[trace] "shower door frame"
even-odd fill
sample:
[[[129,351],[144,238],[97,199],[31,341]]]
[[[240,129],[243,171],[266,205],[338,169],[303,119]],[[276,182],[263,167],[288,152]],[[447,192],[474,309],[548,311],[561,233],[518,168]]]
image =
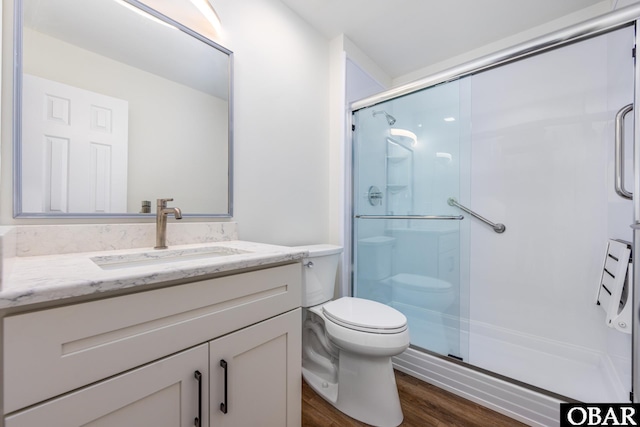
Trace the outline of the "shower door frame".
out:
[[[358,101],[351,103],[347,116],[347,129],[352,128],[353,112],[371,106],[446,82],[451,81],[547,51],[601,35],[626,27],[635,26],[636,38],[640,24],[640,4],[626,7],[515,46],[445,70],[424,78]],[[632,395],[630,399],[635,403],[640,403],[640,353],[638,348],[640,341],[640,268],[635,268],[633,276],[632,365]],[[438,360],[437,355],[423,363],[417,357],[419,351],[409,348],[407,360],[394,360],[400,369],[426,378],[424,373],[430,369],[450,373],[457,364],[452,361]],[[444,388],[518,419],[532,421],[531,414],[519,413],[514,405],[503,405],[497,400],[505,400],[498,397],[494,403],[486,399],[491,393],[479,397],[464,391],[465,387],[447,386],[446,381],[437,379],[437,373],[430,382],[440,384]],[[640,191],[640,126],[635,126],[633,131],[634,191]],[[541,405],[540,413],[557,410],[557,399],[542,395],[534,397],[535,391],[524,390],[522,398]],[[353,235],[355,216],[353,210],[355,194],[353,190],[354,178],[351,172],[350,200],[351,214],[345,241],[352,242],[349,246],[352,269],[354,264],[353,255]],[[640,253],[640,197],[633,197],[634,225],[633,249],[636,254]],[[454,374],[480,382],[493,378],[503,382],[504,378],[480,372],[474,373],[472,369],[462,366],[460,371]],[[634,66],[634,105],[640,105],[640,67]],[[640,108],[633,108],[634,123],[640,123]],[[501,385],[501,391],[507,394],[512,393],[508,386]],[[353,144],[352,132],[349,152],[348,156],[352,156]],[[354,272],[350,271],[351,288],[353,290]],[[430,366],[427,370],[421,364]],[[353,171],[353,158],[350,166]]]

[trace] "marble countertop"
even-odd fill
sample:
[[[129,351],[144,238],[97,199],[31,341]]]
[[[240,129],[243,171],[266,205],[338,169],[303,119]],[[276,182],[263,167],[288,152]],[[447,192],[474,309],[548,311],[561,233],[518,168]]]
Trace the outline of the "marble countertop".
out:
[[[13,257],[4,261],[12,263],[8,273],[3,279],[0,295],[0,309],[63,299],[171,281],[181,280],[219,273],[258,267],[301,259],[306,253],[300,249],[234,240],[230,241],[170,246],[167,250],[155,251],[151,248],[147,248],[22,257]],[[158,263],[154,258],[166,256],[166,262]],[[209,256],[213,252],[220,252]]]

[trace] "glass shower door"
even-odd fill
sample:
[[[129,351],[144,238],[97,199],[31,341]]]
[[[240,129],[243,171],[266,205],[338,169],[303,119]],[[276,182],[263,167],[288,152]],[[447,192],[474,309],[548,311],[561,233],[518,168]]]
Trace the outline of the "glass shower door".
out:
[[[462,285],[465,269],[460,266],[461,254],[467,245],[461,245],[461,211],[447,203],[449,198],[460,199],[461,167],[469,160],[460,157],[461,143],[469,132],[468,113],[460,108],[460,96],[470,89],[464,79],[428,89],[354,112],[354,295],[388,304],[402,312],[408,319],[412,345],[441,354],[464,359],[468,353],[466,320],[468,309],[468,293]]]

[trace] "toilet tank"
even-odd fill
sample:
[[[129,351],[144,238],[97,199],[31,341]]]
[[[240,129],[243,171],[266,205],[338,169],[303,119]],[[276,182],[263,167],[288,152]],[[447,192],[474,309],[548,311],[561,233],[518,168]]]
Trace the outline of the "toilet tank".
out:
[[[337,269],[342,247],[333,245],[322,244],[296,247],[296,249],[304,250],[309,252],[309,256],[303,259],[302,300],[302,307],[309,307],[333,300]]]
[[[357,243],[357,264],[358,278],[366,280],[381,280],[391,276],[392,268],[392,251],[396,238],[385,236],[374,236],[366,238],[359,239]]]

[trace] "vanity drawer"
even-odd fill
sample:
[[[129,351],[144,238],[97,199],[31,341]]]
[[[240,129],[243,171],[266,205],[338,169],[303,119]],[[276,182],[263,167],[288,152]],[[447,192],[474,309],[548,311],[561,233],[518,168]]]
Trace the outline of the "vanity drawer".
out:
[[[8,413],[201,343],[298,307],[301,303],[301,264],[298,263],[101,300],[6,317],[4,321],[4,412]]]

